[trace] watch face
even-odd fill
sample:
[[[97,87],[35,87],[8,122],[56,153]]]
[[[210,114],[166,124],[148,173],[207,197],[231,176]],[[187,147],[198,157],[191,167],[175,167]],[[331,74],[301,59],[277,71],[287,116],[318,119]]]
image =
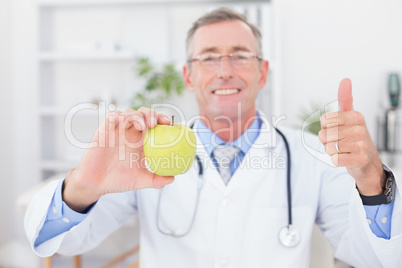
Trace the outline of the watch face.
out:
[[[387,178],[385,185],[384,195],[386,196],[387,200],[387,204],[391,203],[394,200],[395,192],[396,189],[394,175],[393,176],[392,172],[387,172],[386,170]]]

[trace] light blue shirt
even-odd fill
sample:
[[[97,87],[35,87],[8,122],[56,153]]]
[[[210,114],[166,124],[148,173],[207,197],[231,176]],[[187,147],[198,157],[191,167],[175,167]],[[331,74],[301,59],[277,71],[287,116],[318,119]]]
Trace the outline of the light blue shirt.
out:
[[[255,141],[259,135],[261,126],[260,120],[254,120],[253,122],[247,130],[233,142],[227,143],[214,133],[204,124],[199,120],[196,131],[206,151],[214,163],[216,168],[218,169],[218,165],[216,161],[213,156],[213,152],[215,148],[219,145],[226,145],[235,146],[241,150],[240,152],[234,159],[230,164],[230,168],[232,176],[236,170]]]
[[[35,242],[35,247],[51,238],[69,230],[74,226],[84,220],[92,208],[85,214],[78,213],[70,209],[62,200],[62,190],[63,180],[58,185],[55,192],[44,224]],[[372,231],[378,238],[390,239],[391,227],[391,220],[394,202],[393,203],[373,206],[364,206],[366,213],[367,220]],[[235,159],[230,163],[230,167],[232,174],[234,173],[258,136],[260,131],[261,125],[260,120],[254,120],[250,127],[238,138],[231,143],[226,143],[230,145],[236,146],[242,150]],[[213,151],[217,146],[226,144],[224,141],[203,124],[199,121],[196,131],[208,154],[213,159]],[[214,162],[216,167],[218,163]]]
[[[49,207],[47,217],[41,230],[35,242],[35,246],[37,246],[51,238],[69,230],[74,226],[78,224],[83,221],[91,210],[88,211],[87,214],[82,214],[74,211],[68,207],[66,203],[62,199],[62,186],[65,180],[61,180],[58,185],[56,189],[51,203]]]

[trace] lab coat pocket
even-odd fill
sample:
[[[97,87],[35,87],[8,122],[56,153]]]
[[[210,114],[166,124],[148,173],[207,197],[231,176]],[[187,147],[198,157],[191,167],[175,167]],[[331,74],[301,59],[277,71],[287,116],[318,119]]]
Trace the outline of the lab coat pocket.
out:
[[[286,247],[280,242],[279,233],[282,228],[288,225],[288,211],[287,207],[281,208],[256,207],[251,210],[250,219],[246,237],[245,250],[247,253],[247,267],[308,267],[311,236],[314,222],[314,216],[313,209],[307,206],[295,207],[295,205],[292,209],[293,224],[298,230],[301,237],[300,243],[294,247]]]

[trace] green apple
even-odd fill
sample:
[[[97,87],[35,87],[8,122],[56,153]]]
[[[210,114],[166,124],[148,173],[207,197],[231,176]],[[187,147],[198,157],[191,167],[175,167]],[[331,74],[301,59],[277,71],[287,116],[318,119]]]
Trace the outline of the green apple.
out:
[[[175,124],[173,125],[158,125],[155,127],[148,130],[144,138],[144,152],[147,163],[151,170],[158,175],[163,176],[173,176],[185,173],[191,168],[195,156],[196,148],[196,138],[192,129],[187,126],[179,124]]]

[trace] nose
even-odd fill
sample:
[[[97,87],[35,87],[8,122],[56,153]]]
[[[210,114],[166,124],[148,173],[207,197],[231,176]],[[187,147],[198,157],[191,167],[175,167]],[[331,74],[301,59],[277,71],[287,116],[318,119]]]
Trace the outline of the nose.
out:
[[[219,78],[226,80],[232,78],[233,78],[234,72],[233,66],[231,62],[229,57],[222,57],[220,61],[219,65],[217,68],[217,74]]]

